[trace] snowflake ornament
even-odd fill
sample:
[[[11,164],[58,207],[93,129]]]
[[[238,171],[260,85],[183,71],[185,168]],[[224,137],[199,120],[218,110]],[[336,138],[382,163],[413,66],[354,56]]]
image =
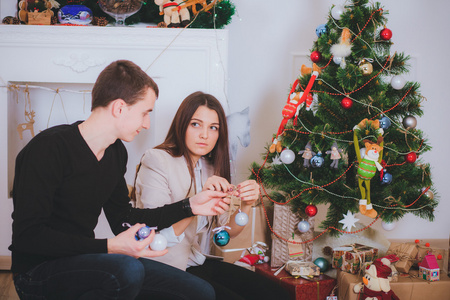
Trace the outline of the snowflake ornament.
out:
[[[281,165],[282,163],[282,162],[278,154],[273,158],[272,163],[272,165]]]
[[[350,232],[352,227],[356,227],[355,223],[360,220],[355,218],[355,214],[353,214],[348,210],[347,214],[343,214],[344,218],[344,219],[339,221],[340,224],[341,222],[344,226],[343,225],[343,230],[346,230],[346,227]]]

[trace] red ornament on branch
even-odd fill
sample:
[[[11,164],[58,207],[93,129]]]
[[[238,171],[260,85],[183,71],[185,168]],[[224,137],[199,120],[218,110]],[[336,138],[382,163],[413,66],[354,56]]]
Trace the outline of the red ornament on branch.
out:
[[[405,157],[406,162],[410,163],[414,163],[416,161],[417,157],[416,153],[415,152],[412,152],[408,153]]]
[[[305,212],[309,217],[313,217],[314,216],[317,214],[317,207],[315,205],[311,204],[306,207]]]
[[[310,56],[310,57],[312,61],[312,62],[317,63],[321,61],[322,57],[321,53],[318,51],[313,51]]]
[[[380,35],[381,39],[386,40],[386,41],[391,39],[392,37],[392,31],[390,29],[386,28],[382,29],[384,30],[381,30]]]
[[[341,106],[345,109],[350,109],[352,107],[353,103],[352,99],[351,99],[347,97],[346,97],[341,100]]]

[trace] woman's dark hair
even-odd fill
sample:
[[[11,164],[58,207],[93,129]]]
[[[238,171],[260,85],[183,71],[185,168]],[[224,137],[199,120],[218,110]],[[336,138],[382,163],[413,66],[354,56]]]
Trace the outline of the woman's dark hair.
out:
[[[92,90],[92,102],[91,111],[98,107],[105,107],[109,105],[109,103],[117,99],[122,99],[129,105],[135,104],[138,100],[142,100],[148,88],[153,89],[157,98],[159,94],[159,90],[157,85],[149,75],[144,72],[141,68],[132,62],[127,60],[118,60],[107,66],[99,75]]]
[[[194,114],[200,106],[205,106],[217,113],[219,120],[219,136],[215,146],[208,157],[213,166],[215,175],[220,176],[226,179],[230,182],[231,178],[230,171],[230,165],[228,139],[228,131],[225,113],[221,104],[214,96],[199,91],[191,94],[184,99],[179,108],[173,120],[165,140],[163,143],[155,147],[166,151],[174,157],[184,156],[187,161],[191,179],[195,181],[194,168],[191,156],[185,142],[186,131]]]

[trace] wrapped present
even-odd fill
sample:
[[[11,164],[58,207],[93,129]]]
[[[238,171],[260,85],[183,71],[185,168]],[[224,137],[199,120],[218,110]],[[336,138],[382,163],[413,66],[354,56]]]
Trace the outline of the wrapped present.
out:
[[[416,258],[418,251],[416,244],[410,243],[404,243],[392,242],[386,254],[395,254],[399,259],[395,264],[395,268],[402,273],[408,273]]]
[[[310,228],[307,232],[301,233],[298,229],[298,223],[301,221],[298,215],[292,213],[290,205],[284,205],[274,204],[274,211],[273,230],[277,235],[272,234],[271,263],[272,268],[280,267],[290,260],[312,261],[312,257],[313,247],[312,243],[296,244],[295,242],[300,242],[313,239],[314,235],[314,217],[309,218],[307,221],[309,224]],[[286,241],[292,241],[293,239],[295,243],[289,243]]]
[[[339,247],[333,249],[333,255],[332,264],[333,268],[339,269],[348,273],[357,274],[365,263],[369,263],[374,261],[378,255],[378,249],[364,245],[360,244],[354,244],[352,245],[347,245]]]
[[[292,300],[312,300],[310,299],[326,300],[329,295],[332,294],[336,285],[336,279],[330,277],[324,274],[315,277],[310,279],[300,277],[296,278],[292,276],[285,270],[283,270],[275,275],[269,264],[265,263],[263,264],[255,265],[255,272],[259,273],[268,278],[276,282],[288,290]]]
[[[402,300],[412,300],[435,299],[449,299],[450,283],[450,278],[442,273],[439,281],[432,282],[426,281],[419,277],[418,276],[418,270],[411,270],[409,274],[401,274],[396,282],[390,282],[391,290]],[[353,291],[355,285],[362,282],[362,276],[351,274],[338,270],[337,274],[338,294],[338,300],[356,300],[360,299],[359,295]]]
[[[416,259],[417,265],[420,261],[421,263],[425,257],[429,254],[433,254],[435,257],[440,270],[443,274],[447,274],[448,272],[449,260],[449,249],[441,249],[433,247],[428,247],[421,245],[417,245],[417,254]]]
[[[288,272],[293,276],[316,276],[320,275],[320,269],[318,266],[311,262],[295,261],[288,261],[286,264],[285,268],[287,272]]]
[[[53,12],[50,10],[45,10],[47,11],[39,12],[28,12],[28,23],[26,24],[33,25],[50,25],[51,23],[51,17],[53,16]]]

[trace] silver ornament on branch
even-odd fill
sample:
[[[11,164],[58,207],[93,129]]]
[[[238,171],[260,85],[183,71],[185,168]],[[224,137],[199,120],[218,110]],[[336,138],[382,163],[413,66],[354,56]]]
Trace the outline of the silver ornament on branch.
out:
[[[308,230],[309,232],[310,226],[310,225],[308,221],[304,220],[302,221],[300,221],[297,226],[299,231],[303,233],[307,232]]]
[[[291,164],[295,159],[295,154],[292,150],[288,149],[286,149],[282,151],[280,155],[280,160],[285,164]]]
[[[434,196],[434,194],[432,190],[430,189],[428,189],[424,194],[424,196],[428,198],[429,200],[433,200]],[[422,192],[424,192],[426,188],[422,188]]]
[[[387,129],[391,126],[391,122],[389,118],[385,116],[383,117],[379,120],[380,126],[383,130]]]
[[[340,65],[342,61],[342,57],[337,56],[333,56],[333,62],[338,65]]]
[[[321,152],[320,150],[316,155],[311,158],[310,162],[313,168],[318,168],[322,167],[323,163],[324,163],[324,159]]]
[[[382,228],[387,231],[391,231],[392,230],[396,227],[396,223],[394,222],[388,222],[382,221],[381,224]]]
[[[344,12],[345,8],[341,5],[336,5],[331,9],[331,13],[332,17],[336,20],[340,20],[341,18],[341,16]]]
[[[406,80],[400,75],[395,75],[391,80],[391,85],[394,89],[399,90],[403,88],[406,83]]]
[[[410,115],[408,116],[407,116],[403,119],[402,123],[405,129],[414,129],[416,127],[417,123],[417,121],[415,117]]]

